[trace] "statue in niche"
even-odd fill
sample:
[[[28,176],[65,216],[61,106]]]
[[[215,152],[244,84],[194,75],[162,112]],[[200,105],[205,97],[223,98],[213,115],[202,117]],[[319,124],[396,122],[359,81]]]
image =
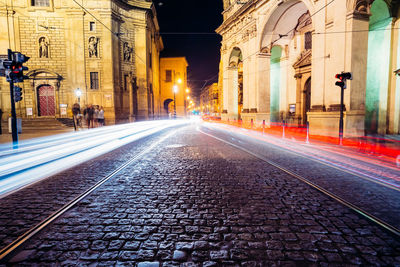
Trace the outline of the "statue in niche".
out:
[[[89,40],[89,47],[88,45],[89,53],[89,57],[98,57],[98,38],[94,37],[90,37]]]
[[[123,46],[124,61],[129,61],[127,62],[131,61],[132,58],[133,48],[129,47],[129,45],[126,41]]]
[[[40,39],[39,37],[39,57],[42,58],[47,58],[49,57],[49,53],[48,48],[49,50],[49,44],[45,37],[41,37]]]

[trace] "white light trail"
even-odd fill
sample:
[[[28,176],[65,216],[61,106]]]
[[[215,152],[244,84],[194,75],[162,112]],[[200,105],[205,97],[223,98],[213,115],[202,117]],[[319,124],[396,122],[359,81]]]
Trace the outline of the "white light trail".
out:
[[[63,134],[63,135],[37,139],[24,142],[20,148],[15,150],[3,150],[0,159],[0,198],[16,190],[48,177],[106,153],[137,140],[153,134],[167,128],[182,125],[190,122],[183,120],[156,121],[135,123],[105,127],[76,133]]]

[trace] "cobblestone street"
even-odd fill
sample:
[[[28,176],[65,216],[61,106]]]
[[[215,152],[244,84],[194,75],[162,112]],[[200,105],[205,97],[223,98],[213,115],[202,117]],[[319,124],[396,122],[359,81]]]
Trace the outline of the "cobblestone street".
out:
[[[168,132],[172,135],[139,160],[133,163],[87,197],[28,242],[22,250],[11,258],[7,264],[22,266],[131,266],[148,267],[171,266],[296,266],[301,265],[340,266],[373,265],[400,266],[400,240],[341,204],[282,171],[245,152],[197,131],[195,125],[164,131],[157,135],[127,146],[84,164],[62,174],[68,179],[81,180],[83,185],[100,173],[109,172],[119,162],[125,161],[142,147]],[[3,225],[2,234],[3,240],[9,238],[10,229]],[[8,201],[7,209],[12,210],[17,203]],[[49,198],[44,198],[46,207],[54,205]],[[33,186],[39,187],[47,184],[46,180]],[[89,175],[91,167],[97,174]],[[312,171],[313,165],[306,166]],[[67,192],[74,190],[66,187]]]

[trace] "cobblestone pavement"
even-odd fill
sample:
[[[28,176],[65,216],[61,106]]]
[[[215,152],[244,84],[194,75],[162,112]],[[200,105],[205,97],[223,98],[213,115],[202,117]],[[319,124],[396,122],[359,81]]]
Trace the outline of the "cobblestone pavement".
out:
[[[301,175],[314,183],[352,203],[388,223],[400,229],[400,190],[395,190],[342,171],[327,165],[319,164],[312,160],[306,157],[301,157],[297,154],[293,154],[289,149],[294,149],[301,152],[305,150],[314,150],[315,155],[318,155],[318,147],[311,147],[305,144],[301,144],[291,141],[268,136],[264,137],[272,139],[272,144],[255,138],[250,138],[237,132],[227,131],[222,128],[214,128],[202,127],[201,129],[206,132],[254,152],[296,173]],[[372,166],[367,162],[363,162],[343,156],[350,165],[358,164],[362,167],[367,168],[374,168],[377,172],[387,173],[387,168],[381,167],[377,165]],[[390,173],[400,175],[400,170],[394,170],[392,169]],[[285,149],[275,145],[274,143],[282,145]]]
[[[400,241],[333,200],[277,169],[250,155],[196,131],[193,126],[181,130],[135,164],[133,164],[93,193],[32,240],[11,262],[22,266],[26,265],[51,266],[57,265],[74,266],[137,266],[141,267],[170,266],[274,266],[319,265],[323,266],[382,265],[400,266]]]
[[[158,138],[159,134],[165,134],[169,130],[164,130],[159,133],[132,143],[104,155],[62,172],[51,177],[51,179],[46,179],[25,188],[5,197],[0,200],[0,249],[9,244],[19,236],[57,210],[96,183],[110,172],[118,167],[147,147]]]

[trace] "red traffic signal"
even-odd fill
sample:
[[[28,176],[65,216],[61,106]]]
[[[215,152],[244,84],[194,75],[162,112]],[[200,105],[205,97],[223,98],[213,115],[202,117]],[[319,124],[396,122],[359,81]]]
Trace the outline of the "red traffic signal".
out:
[[[340,87],[344,89],[346,88],[346,80],[352,80],[352,74],[349,72],[343,72],[339,74],[337,74],[336,73],[335,78],[340,80],[335,83],[335,85]]]
[[[352,74],[349,72],[343,72],[339,74],[334,75],[336,76],[334,77],[341,80],[341,81],[346,80],[352,80]]]
[[[23,72],[24,71],[28,70],[28,68],[24,66],[22,62],[17,62],[13,61],[11,65],[10,72],[7,78],[9,78],[6,80],[11,80],[16,83],[23,82],[24,79],[28,79],[29,77],[24,75]]]

